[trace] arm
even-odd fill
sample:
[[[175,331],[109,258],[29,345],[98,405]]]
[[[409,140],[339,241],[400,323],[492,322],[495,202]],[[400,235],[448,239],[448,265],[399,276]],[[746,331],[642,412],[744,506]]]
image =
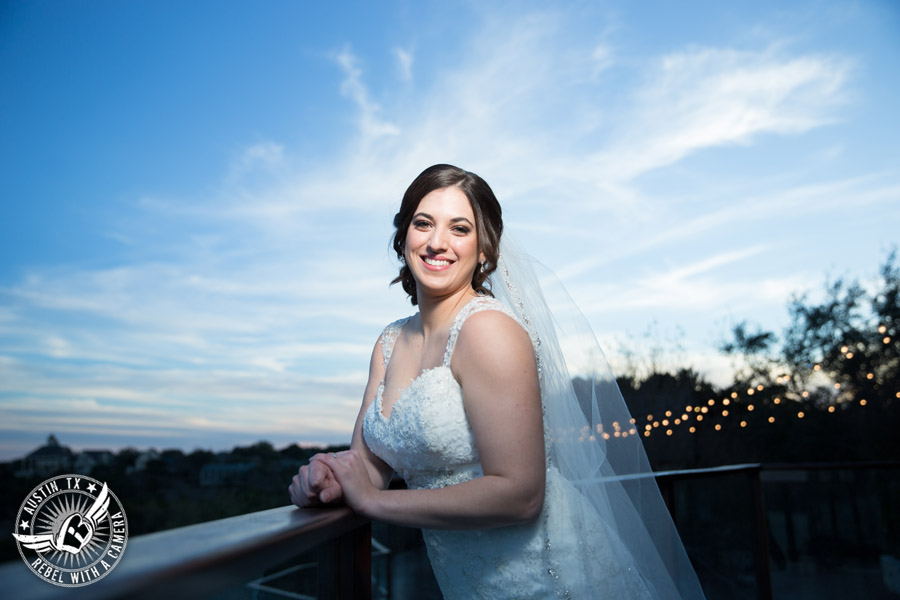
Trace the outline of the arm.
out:
[[[363,398],[363,402],[355,424],[350,448],[361,456],[372,485],[380,489],[386,488],[392,476],[392,470],[368,450],[362,436],[362,424],[369,405],[373,402],[384,374],[384,369],[381,336],[376,343],[370,360],[369,375]],[[316,459],[327,455],[318,454],[313,456],[308,465],[300,467],[298,474],[293,477],[289,492],[292,502],[299,507],[304,508],[324,504],[337,503],[344,495],[340,484],[326,463]]]
[[[534,354],[528,335],[515,321],[497,311],[486,311],[470,316],[460,333],[451,366],[461,385],[466,409],[481,459],[484,476],[445,488],[414,490],[385,490],[369,485],[363,462],[365,458],[352,450],[337,457],[321,456],[343,487],[346,501],[354,510],[367,517],[406,526],[445,529],[464,529],[493,527],[533,521],[543,506],[545,467],[543,428],[539,386]]]

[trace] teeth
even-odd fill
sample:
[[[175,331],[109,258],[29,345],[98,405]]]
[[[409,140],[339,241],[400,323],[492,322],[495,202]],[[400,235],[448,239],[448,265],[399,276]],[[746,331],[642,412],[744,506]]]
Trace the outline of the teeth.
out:
[[[439,260],[427,258],[423,259],[427,264],[435,266],[446,266],[450,264],[450,261],[444,260]]]

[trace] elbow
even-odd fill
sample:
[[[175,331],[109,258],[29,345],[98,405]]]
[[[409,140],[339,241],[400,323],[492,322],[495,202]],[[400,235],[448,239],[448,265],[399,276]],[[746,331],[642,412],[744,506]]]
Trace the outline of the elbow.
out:
[[[529,493],[518,505],[515,516],[516,524],[527,524],[535,522],[542,512],[544,503],[544,487],[542,486],[533,493]]]

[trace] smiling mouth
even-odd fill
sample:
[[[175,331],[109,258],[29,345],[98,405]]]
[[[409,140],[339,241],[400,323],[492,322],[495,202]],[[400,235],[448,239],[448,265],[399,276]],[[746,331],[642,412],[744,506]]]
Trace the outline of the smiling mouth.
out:
[[[433,266],[448,266],[452,263],[447,260],[443,260],[424,257],[423,260],[426,264]]]

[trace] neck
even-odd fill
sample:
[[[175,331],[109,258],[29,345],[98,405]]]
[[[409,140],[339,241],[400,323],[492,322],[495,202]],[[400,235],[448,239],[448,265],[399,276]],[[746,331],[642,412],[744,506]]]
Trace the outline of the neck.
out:
[[[453,320],[461,308],[472,299],[478,295],[470,286],[447,296],[437,297],[421,294],[417,297],[419,309],[419,314],[424,334],[427,339],[432,332],[444,332],[449,329]]]

